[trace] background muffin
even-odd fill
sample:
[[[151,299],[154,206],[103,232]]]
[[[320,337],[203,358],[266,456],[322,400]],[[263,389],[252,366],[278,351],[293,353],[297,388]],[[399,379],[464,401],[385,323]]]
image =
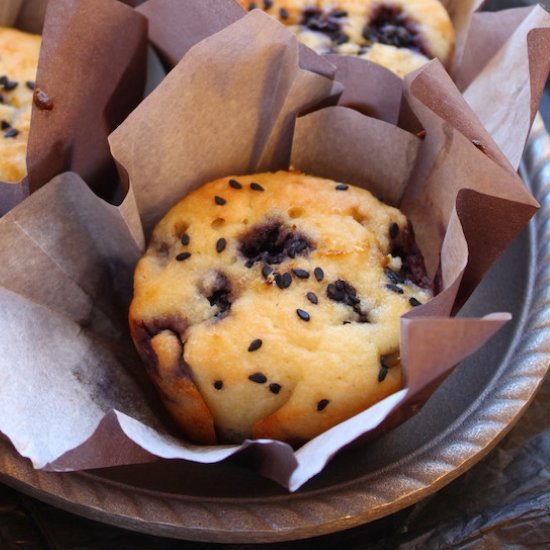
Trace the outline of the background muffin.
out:
[[[41,42],[41,37],[13,29],[7,28],[0,28],[0,122],[2,134],[0,138],[0,181],[13,182],[19,182],[27,173],[26,158],[27,144],[32,108],[34,84],[36,73]]]
[[[292,28],[299,40],[319,53],[335,53],[356,55],[387,67],[401,77],[418,68],[433,58],[437,58],[448,67],[454,50],[455,34],[451,21],[445,9],[438,0],[265,0],[258,2],[246,0],[239,0],[240,5],[246,9],[261,8]]]

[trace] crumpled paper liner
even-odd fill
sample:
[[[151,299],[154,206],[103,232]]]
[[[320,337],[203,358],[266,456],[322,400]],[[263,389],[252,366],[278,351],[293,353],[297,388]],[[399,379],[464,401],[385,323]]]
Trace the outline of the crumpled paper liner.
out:
[[[456,84],[461,90],[470,106],[484,124],[513,167],[517,169],[544,87],[550,64],[550,14],[540,6],[513,9],[489,13],[477,12],[484,0],[441,0],[451,16],[457,35],[454,59],[449,70]],[[149,19],[151,40],[169,68],[173,67],[193,44],[231,24],[246,12],[232,0],[203,0],[200,7],[193,6],[193,0],[149,0],[137,9]],[[339,103],[369,115],[396,124],[400,117],[400,109],[408,110],[408,105],[402,105],[402,84],[392,73],[370,62],[351,56],[329,55],[328,59],[337,69],[335,79],[343,84],[345,89]],[[193,13],[193,23],[199,27],[199,32],[189,24],[188,13]],[[417,131],[421,129],[405,123],[404,127]],[[515,128],[514,134],[507,131],[511,127]]]
[[[146,73],[147,21],[139,14],[117,0],[57,0],[50,2],[46,11],[47,0],[3,0],[0,10],[0,24],[17,27],[28,31],[42,33],[43,39],[35,87],[46,93],[53,103],[53,109],[39,109],[34,104],[28,143],[27,158],[28,176],[18,183],[0,182],[0,216],[58,174],[70,170],[79,173],[93,189],[105,196],[112,196],[118,179],[106,138],[142,99]],[[45,20],[41,18],[46,10]]]
[[[433,62],[404,81],[404,88],[413,114],[429,131],[424,141],[395,126],[340,106],[316,110],[312,106],[331,97],[336,88],[325,59],[307,61],[315,70],[303,69],[303,50],[285,28],[262,12],[253,12],[196,45],[110,137],[112,151],[131,187],[120,208],[99,200],[76,174],[61,174],[0,220],[0,235],[15,244],[0,253],[0,298],[8,327],[0,336],[5,378],[0,389],[0,429],[36,467],[60,471],[143,462],[160,457],[185,459],[207,463],[219,461],[254,446],[260,472],[294,491],[319,472],[340,449],[388,428],[413,413],[460,360],[480,347],[510,316],[496,313],[480,319],[457,319],[448,316],[460,296],[467,294],[515,232],[534,214],[536,204],[464,101],[438,62]],[[180,439],[144,377],[144,370],[131,346],[126,321],[134,265],[143,247],[144,238],[170,205],[204,181],[223,176],[286,167],[289,162],[316,175],[331,177],[333,169],[346,181],[372,189],[393,203],[398,204],[419,228],[419,239],[433,271],[440,254],[441,294],[402,318],[402,359],[407,387],[371,408],[325,432],[296,451],[285,443],[267,440],[247,441],[241,445],[195,446]],[[497,217],[490,228],[483,224],[486,211],[496,211],[507,203],[514,221]],[[478,224],[490,245],[483,254],[472,251]],[[487,153],[480,150],[462,130],[482,140]],[[189,28],[193,28],[193,13],[187,13]],[[428,216],[432,226],[421,223]]]

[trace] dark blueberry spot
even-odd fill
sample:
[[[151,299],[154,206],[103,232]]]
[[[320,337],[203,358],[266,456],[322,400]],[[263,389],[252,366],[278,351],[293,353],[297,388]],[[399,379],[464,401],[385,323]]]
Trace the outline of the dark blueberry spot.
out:
[[[275,383],[271,383],[269,386],[269,390],[274,394],[278,394],[281,390],[282,388],[280,384]]]
[[[301,309],[297,309],[296,312],[299,318],[304,321],[307,322],[310,320],[310,316],[309,313]]]
[[[345,184],[340,184],[336,185],[335,189],[339,191],[345,191],[349,189],[349,186]]]
[[[216,380],[213,385],[216,390],[221,390],[223,387],[223,381],[221,380]]]
[[[314,275],[317,281],[321,282],[324,278],[324,272],[321,267],[316,267],[314,270]]]
[[[218,311],[215,316],[218,317],[222,317],[231,307],[231,286],[228,278],[223,273],[219,272],[215,281],[211,288],[209,290],[207,298],[211,307],[218,307]]]
[[[220,205],[225,205],[227,201],[223,198],[219,196],[216,195],[214,198],[216,204],[222,206]]]
[[[4,138],[16,138],[20,131],[15,128],[8,128],[4,133]]]
[[[400,229],[398,224],[394,222],[390,224],[389,229],[389,234],[391,239],[396,239],[399,234]]]
[[[301,234],[277,221],[270,221],[251,227],[240,239],[240,251],[242,255],[253,263],[257,262],[261,262],[272,265],[281,263],[287,259],[289,250],[293,249],[295,255],[305,255],[315,247]],[[300,243],[305,243],[305,245],[296,246]]]
[[[229,181],[229,185],[234,189],[242,189],[242,184],[238,182],[238,181],[234,179],[230,179]]]
[[[321,399],[317,404],[317,411],[322,411],[326,408],[330,401],[327,399]]]
[[[27,81],[25,84],[27,88],[31,90],[32,91],[34,91],[35,87],[35,82],[33,81]]]
[[[422,303],[414,297],[410,297],[412,298],[409,298],[409,302],[412,307],[417,307],[421,305],[422,305]]]
[[[269,275],[273,272],[273,268],[270,266],[266,264],[264,264],[264,266],[262,268],[262,276],[266,279],[267,279]]]
[[[313,292],[308,292],[306,295],[307,298],[310,303],[314,304],[318,304],[318,299],[317,295]]]
[[[284,20],[288,19],[289,18],[289,14],[287,9],[283,8],[280,8],[279,13],[280,18]]]
[[[260,372],[256,372],[248,377],[249,380],[256,383],[260,384],[264,384],[267,380],[267,378],[264,374]]]
[[[291,270],[293,274],[297,277],[301,279],[308,279],[310,275],[310,273],[306,270],[298,268]]]
[[[263,343],[261,339],[254,339],[250,344],[248,348],[248,351],[251,352],[258,350],[262,345]]]
[[[189,244],[190,240],[190,238],[188,234],[186,233],[185,233],[181,236],[180,243],[185,246]]]
[[[385,285],[386,288],[391,291],[398,294],[404,294],[404,293],[403,289],[395,284],[391,283]]]
[[[259,184],[254,182],[250,184],[250,188],[255,191],[264,191],[264,187]]]
[[[225,238],[220,238],[216,243],[216,251],[219,253],[223,252],[225,250],[227,242]]]
[[[361,301],[357,296],[356,289],[351,285],[345,281],[339,279],[333,283],[330,283],[327,287],[326,293],[328,298],[332,300],[346,305],[352,308],[353,312],[358,316],[357,321],[361,323],[369,323],[368,315],[361,307]]]
[[[391,45],[400,48],[406,48],[423,54],[428,57],[431,57],[427,51],[420,35],[418,25],[411,19],[407,15],[402,7],[398,6],[388,6],[380,5],[371,18],[363,30],[363,38],[369,42],[378,42],[382,44]]]
[[[182,262],[180,261],[184,261],[191,257],[191,253],[187,252],[182,252],[184,253],[181,253],[176,256],[176,260]]]
[[[341,45],[345,43],[349,42],[349,36],[342,32],[336,32],[332,37],[333,42],[337,45]]]
[[[289,287],[292,283],[292,279],[289,273],[285,273],[281,274],[277,273],[275,276],[275,282],[277,286],[281,289],[285,289]]]

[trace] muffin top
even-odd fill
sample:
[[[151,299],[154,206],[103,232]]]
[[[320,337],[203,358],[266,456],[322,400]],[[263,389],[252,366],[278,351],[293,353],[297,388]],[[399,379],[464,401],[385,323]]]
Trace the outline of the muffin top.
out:
[[[291,28],[299,40],[320,54],[333,53],[354,55],[382,65],[401,77],[418,68],[433,58],[437,58],[448,67],[454,50],[455,32],[447,12],[438,0],[264,0],[257,1],[238,0],[244,9],[260,8]]]
[[[133,337],[170,412],[188,436],[196,442],[209,443],[267,437],[300,444],[400,389],[402,380],[399,358],[399,317],[432,297],[429,283],[405,215],[378,200],[367,191],[347,184],[291,172],[279,172],[222,178],[198,188],[170,210],[155,229],[148,250],[137,266],[130,320]]]
[[[8,28],[0,28],[0,122],[1,126],[0,145],[0,181],[11,182],[18,182],[27,174],[26,157],[28,136],[30,125],[34,86],[41,42],[41,37]]]

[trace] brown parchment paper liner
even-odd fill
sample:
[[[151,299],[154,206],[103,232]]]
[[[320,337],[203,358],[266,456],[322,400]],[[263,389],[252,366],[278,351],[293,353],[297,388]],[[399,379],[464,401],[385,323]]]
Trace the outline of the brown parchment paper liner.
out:
[[[107,137],[142,99],[146,73],[147,23],[143,16],[117,0],[57,0],[49,2],[42,30],[40,18],[45,10],[47,0],[3,0],[0,12],[0,24],[15,25],[19,28],[42,33],[43,39],[35,87],[46,93],[54,107],[50,109],[33,107],[27,154],[28,176],[18,183],[0,182],[0,216],[57,174],[70,170],[79,173],[93,189],[106,196],[113,194],[117,179],[116,169],[109,151]]]
[[[465,94],[466,99],[510,162],[516,170],[543,90],[550,63],[550,15],[540,6],[489,13],[477,12],[483,0],[442,0],[450,15],[457,35],[454,59],[449,71],[457,85]],[[172,68],[194,43],[234,22],[246,12],[232,0],[203,0],[198,20],[202,32],[190,31],[187,14],[197,12],[192,0],[149,0],[137,9],[149,19],[151,41],[157,48],[166,64]],[[339,103],[388,122],[396,123],[399,118],[402,101],[402,84],[388,71],[365,60],[349,56],[331,56],[328,60],[337,67],[336,80],[344,84],[345,90]],[[404,126],[415,131],[421,129],[404,122]]]
[[[9,239],[14,245],[0,251],[0,302],[7,330],[0,332],[3,383],[0,387],[0,429],[36,467],[60,471],[143,462],[159,457],[185,459],[208,463],[218,461],[253,445],[260,472],[294,491],[323,468],[338,450],[407,417],[460,360],[483,344],[509,318],[508,314],[493,314],[481,319],[459,319],[447,317],[467,270],[480,276],[487,265],[468,250],[469,238],[482,213],[478,208],[499,208],[502,201],[515,205],[526,223],[536,206],[513,171],[503,169],[456,128],[455,114],[468,109],[439,64],[434,62],[407,80],[404,87],[414,114],[430,131],[424,141],[390,124],[342,107],[329,107],[296,119],[296,115],[332,95],[335,87],[325,60],[309,61],[318,71],[303,69],[301,52],[293,36],[282,26],[261,12],[254,12],[193,47],[152,94],[147,98],[110,137],[112,150],[132,187],[119,209],[97,198],[77,175],[69,173],[57,177],[0,220],[0,239]],[[414,222],[427,215],[434,215],[436,234],[421,233],[430,258],[441,254],[442,293],[402,319],[402,358],[407,380],[406,388],[366,411],[328,431],[295,452],[285,443],[270,440],[248,441],[239,446],[198,447],[177,437],[144,376],[129,339],[126,320],[134,264],[143,247],[142,221],[146,234],[172,203],[205,180],[232,174],[287,167],[289,161],[316,174],[328,176],[335,166],[349,182],[371,188],[393,203],[403,203]],[[487,231],[496,245],[485,252],[491,260],[501,251],[499,237],[505,229],[500,221]],[[483,137],[489,152],[496,149],[473,114],[468,113],[472,132]],[[439,100],[426,105],[430,81]],[[493,165],[506,174],[507,179],[493,180]],[[426,198],[424,209],[415,210],[415,195]],[[424,183],[411,177],[418,169],[427,175]],[[451,177],[459,181],[443,194],[437,189],[448,185]],[[462,193],[474,193],[474,199],[461,202]]]

